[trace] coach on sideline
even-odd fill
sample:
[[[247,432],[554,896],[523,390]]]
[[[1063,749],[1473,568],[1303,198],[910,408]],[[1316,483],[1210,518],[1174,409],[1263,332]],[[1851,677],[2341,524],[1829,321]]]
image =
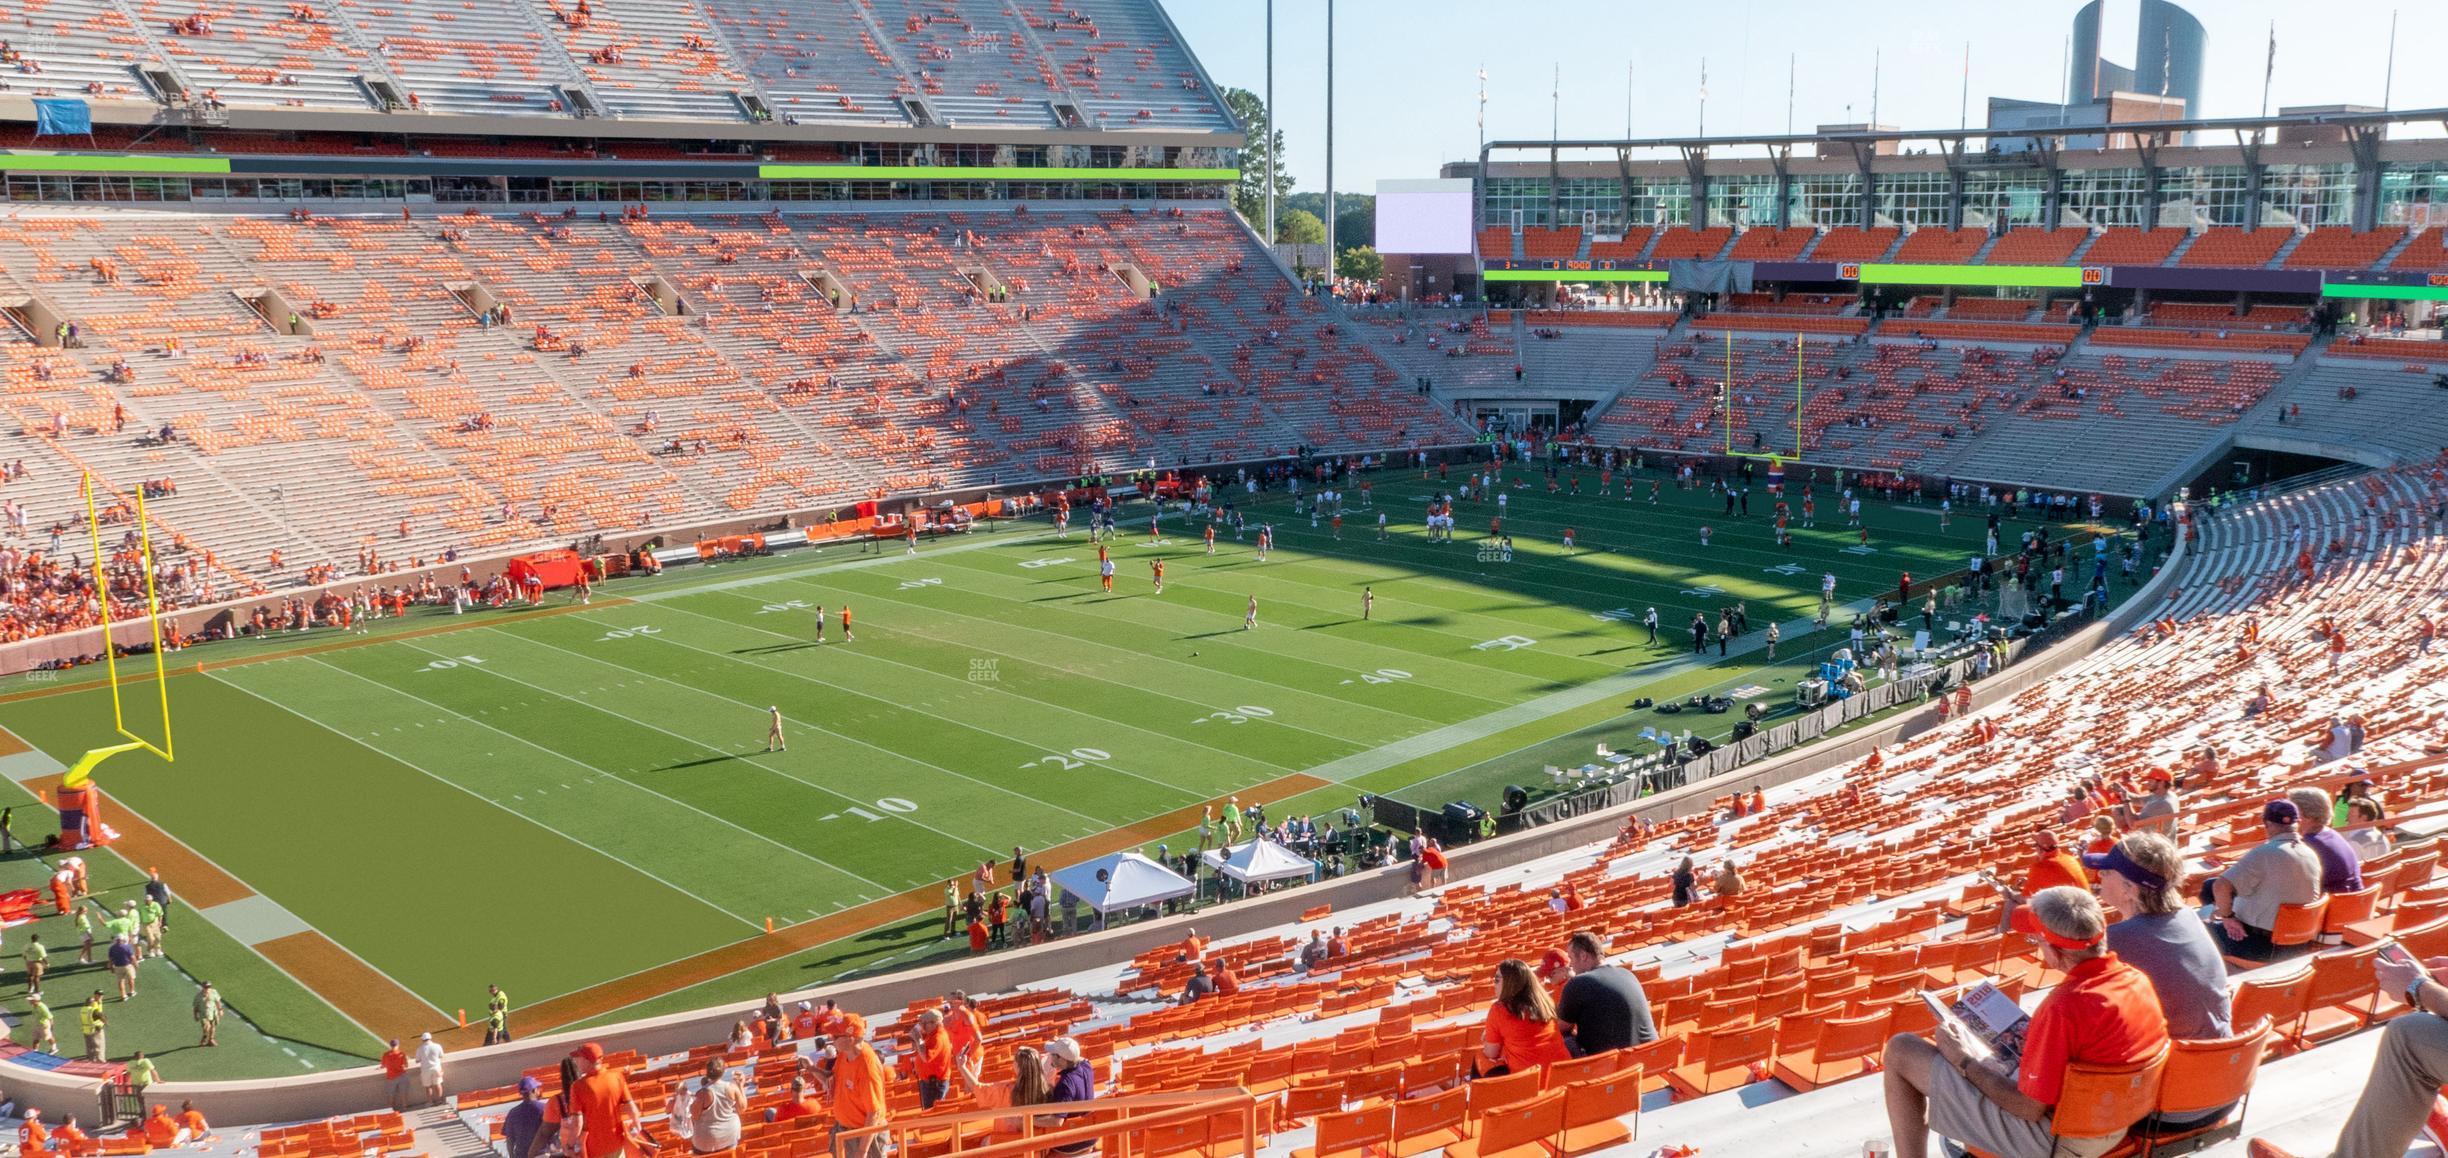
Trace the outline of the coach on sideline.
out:
[[[2000,1058],[1973,1060],[1960,1031],[1942,1022],[1934,1042],[1904,1033],[1891,1038],[1883,1055],[1885,1096],[1895,1158],[1927,1158],[1929,1131],[2004,1158],[2097,1158],[2121,1141],[2125,1132],[2085,1138],[2056,1138],[2052,1132],[2053,1115],[2069,1064],[2120,1065],[2147,1059],[2167,1044],[2166,1020],[2147,977],[2105,948],[2106,918],[2098,901],[2084,889],[2061,885],[2036,892],[2014,918],[2014,928],[2037,938],[2044,965],[2065,975],[2031,1014],[2019,1065]]]

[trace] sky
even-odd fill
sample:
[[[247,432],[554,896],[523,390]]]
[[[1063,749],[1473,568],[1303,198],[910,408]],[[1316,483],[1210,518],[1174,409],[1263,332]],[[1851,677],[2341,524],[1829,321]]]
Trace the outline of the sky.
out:
[[[1335,0],[1335,188],[1370,193],[1379,179],[1434,177],[1440,164],[1477,157],[1477,69],[1487,68],[1487,138],[1619,138],[1625,134],[1628,80],[1633,136],[1689,136],[1702,129],[1701,68],[1707,62],[1705,129],[1711,135],[1784,133],[1788,124],[1788,74],[1794,81],[1790,123],[1796,128],[1871,120],[1876,56],[1876,118],[1897,128],[1955,128],[1961,121],[1969,44],[1969,120],[1979,125],[1988,95],[2054,101],[2063,93],[2065,39],[2082,0],[1892,0],[1869,8],[1803,0],[1751,0],[1729,24],[1712,4],[1611,0],[1516,9],[1498,0]],[[2448,4],[2400,7],[2394,84],[2386,83],[2390,8],[2333,8],[2272,0],[2191,0],[2185,6],[2207,26],[2203,117],[2257,115],[2273,20],[2279,41],[2268,106],[2360,104],[2398,109],[2448,108],[2448,70],[2437,67],[2440,46],[2448,45]],[[1275,0],[1275,103],[1288,164],[1300,191],[1322,191],[1326,181],[1325,0]],[[1215,84],[1264,93],[1267,0],[1161,0]],[[2103,42],[2108,60],[2132,65],[2137,0],[2109,0]],[[2441,135],[2437,123],[2406,135]]]

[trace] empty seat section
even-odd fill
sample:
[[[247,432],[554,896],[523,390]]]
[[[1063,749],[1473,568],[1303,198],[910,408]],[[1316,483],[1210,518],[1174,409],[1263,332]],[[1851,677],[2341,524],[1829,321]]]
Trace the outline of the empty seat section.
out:
[[[1899,263],[1928,264],[1968,264],[1990,238],[1990,232],[1980,228],[1950,229],[1924,227],[1913,231],[1907,235],[1894,260]]]
[[[611,116],[630,118],[744,121],[747,114],[733,94],[749,87],[744,71],[732,60],[722,39],[696,6],[676,6],[651,0],[591,0],[583,8],[574,0],[524,0],[542,6],[542,18],[589,80],[592,93]]]
[[[2286,268],[2349,269],[2366,269],[2375,266],[2387,252],[2406,236],[2404,229],[2386,228],[2359,233],[2348,227],[2319,227],[2306,234],[2282,264]]]
[[[2234,227],[2212,227],[2200,233],[2179,260],[2178,265],[2190,267],[2260,268],[2267,265],[2294,235],[2291,230],[2276,227],[2250,230]]]
[[[1706,229],[1693,229],[1682,225],[1669,228],[1659,237],[1651,254],[1652,260],[1700,260],[1714,258],[1732,240],[1733,232],[1730,227],[1717,227]]]
[[[1901,231],[1894,227],[1863,228],[1847,226],[1829,228],[1808,255],[1813,261],[1864,262],[1880,260],[1894,245]]]
[[[2069,227],[2053,229],[2017,228],[2002,235],[1983,261],[1990,265],[2059,265],[2069,263],[2090,235],[2087,229]]]
[[[2081,258],[2086,266],[2140,265],[2153,266],[2164,264],[2167,258],[2189,235],[2182,229],[2143,229],[2131,227],[2113,227],[2104,231]]]

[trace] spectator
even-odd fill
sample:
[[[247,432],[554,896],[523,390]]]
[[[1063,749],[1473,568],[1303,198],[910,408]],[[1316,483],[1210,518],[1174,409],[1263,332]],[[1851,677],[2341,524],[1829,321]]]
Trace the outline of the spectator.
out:
[[[1546,1067],[1571,1056],[1558,1027],[1556,1006],[1524,960],[1508,957],[1497,966],[1495,996],[1488,1008],[1482,1050],[1481,1076],[1492,1076]]]
[[[633,1147],[641,1154],[652,1152],[639,1127],[640,1112],[623,1071],[602,1066],[604,1051],[598,1043],[587,1042],[572,1053],[564,1064],[564,1091],[546,1106],[545,1123],[559,1127],[560,1148],[578,1158],[617,1158]]]
[[[1631,972],[1605,962],[1603,944],[1596,934],[1582,930],[1568,940],[1566,949],[1574,975],[1562,988],[1557,1005],[1557,1020],[1566,1030],[1568,1045],[1576,1056],[1600,1053],[1649,1043],[1659,1037],[1640,981]]]
[[[728,1073],[720,1058],[708,1058],[705,1064],[702,1079],[688,1100],[689,1120],[688,1138],[692,1150],[700,1155],[727,1152],[738,1145],[740,1134],[740,1114],[748,1099],[744,1086],[738,1075]]]
[[[2173,832],[2177,819],[2179,800],[2172,786],[2172,775],[2167,770],[2154,768],[2144,774],[2145,792],[2138,796],[2128,793],[2128,800],[2117,807],[2116,816],[2130,830],[2136,832],[2152,832],[2166,835]]]
[[[409,1085],[407,1075],[408,1061],[399,1039],[390,1039],[385,1051],[380,1058],[380,1066],[389,1089],[392,1108],[396,1112],[406,1110]]]
[[[969,1075],[968,1080],[981,1108],[1023,1107],[1044,1104],[1051,1099],[1046,1059],[1037,1048],[1023,1045],[1016,1048],[1014,1054],[1014,1078],[1009,1084],[982,1087]],[[1022,1121],[1017,1115],[995,1119],[995,1132],[1000,1135],[1017,1136],[1022,1132]]]
[[[1744,891],[1745,883],[1733,861],[1729,860],[1722,865],[1713,882],[1712,889],[1716,897],[1722,900],[1738,896]]]
[[[2434,957],[2417,964],[2400,964],[2381,957],[2373,965],[2379,991],[2403,998],[2413,1012],[2387,1021],[2368,1080],[2332,1151],[2335,1158],[2395,1158],[2408,1153],[2432,1116],[2441,1087],[2448,1082],[2448,1007],[2448,989],[2434,978],[2448,969],[2448,957]],[[2294,1158],[2290,1152],[2257,1137],[2247,1145],[2249,1158]]]
[[[432,1037],[431,1033],[422,1033],[419,1047],[412,1058],[423,1094],[429,1102],[439,1103],[444,1095],[443,1049]]]
[[[1693,859],[1686,855],[1679,862],[1672,876],[1672,905],[1677,908],[1687,907],[1697,900],[1697,884]]]
[[[1050,1104],[1088,1102],[1095,1097],[1094,1069],[1085,1060],[1077,1040],[1069,1036],[1060,1036],[1049,1041],[1044,1051],[1046,1067],[1050,1072],[1045,1103]],[[1079,1155],[1093,1151],[1095,1144],[1091,1139],[1050,1148],[1051,1153],[1061,1155]],[[1060,1128],[1069,1115],[1043,1115],[1036,1120],[1040,1127]]]
[[[2354,847],[2359,857],[2364,860],[2386,855],[2392,847],[2389,837],[2378,825],[2384,818],[2380,804],[2370,797],[2354,797],[2346,800],[2350,828],[2345,833],[2349,844]]]
[[[2224,955],[2255,961],[2273,960],[2279,953],[2270,936],[2283,905],[2308,904],[2320,897],[2321,863],[2295,832],[2300,813],[2295,803],[2282,798],[2264,806],[2265,840],[2204,886],[2206,898],[2212,906],[2212,931]]]
[[[531,1075],[521,1077],[517,1085],[519,1100],[504,1116],[502,1127],[506,1147],[505,1158],[532,1158],[538,1151],[537,1141],[542,1135],[544,1103],[538,1096],[540,1081]]]
[[[2088,890],[2090,882],[2079,860],[2062,849],[2054,832],[2044,827],[2035,826],[2032,833],[2034,857],[2027,867],[2019,888],[1992,879],[1990,883],[1999,891],[2005,903],[2000,912],[1998,930],[2002,934],[2010,931],[2015,913],[2027,898],[2052,887],[2073,887]]]
[[[1209,977],[1204,962],[1193,963],[1193,972],[1186,982],[1181,1000],[1181,1004],[1189,1004],[1211,995],[1216,991],[1213,979]]]
[[[840,1136],[845,1131],[883,1125],[889,1120],[886,1105],[886,1078],[882,1062],[866,1038],[868,1030],[863,1018],[847,1013],[834,1026],[832,1036],[833,1064],[829,1081],[834,1120],[832,1135],[844,1158],[862,1158],[882,1152],[881,1134],[864,1136],[853,1143],[840,1143]]]
[[[2148,976],[2172,1038],[2196,1040],[2222,1038],[2231,1032],[2231,993],[2225,964],[2204,926],[2185,905],[2179,884],[2185,868],[2182,855],[2171,841],[2155,834],[2133,834],[2122,839],[2104,854],[2083,857],[2086,865],[2100,872],[2100,893],[2109,905],[2127,916],[2106,929],[2107,946],[2115,956]],[[2189,1126],[2224,1118],[2227,1106],[2212,1110],[2162,1118],[2170,1126]]]
[[[1314,971],[1322,964],[1326,957],[1327,947],[1325,943],[1323,931],[1313,930],[1310,938],[1301,948],[1298,955],[1298,965],[1302,972]]]
[[[2124,1134],[2064,1139],[2053,1136],[2052,1120],[2069,1064],[2118,1065],[2145,1059],[2167,1044],[2166,1023],[2147,977],[2105,947],[2106,922],[2098,901],[2080,888],[2058,886],[2033,893],[2015,920],[2015,928],[2038,939],[2043,964],[2066,975],[2033,1012],[2018,1065],[1995,1058],[1975,1060],[1957,1031],[1942,1025],[1935,1042],[1903,1033],[1889,1040],[1883,1059],[1886,1106],[1897,1158],[1927,1158],[1929,1132],[2003,1158],[2094,1158],[2112,1148]]]
[[[954,1060],[952,1043],[939,1012],[930,1008],[919,1015],[913,1030],[914,1047],[913,1056],[921,1111],[930,1110],[948,1091]]]
[[[769,1123],[817,1117],[825,1111],[820,1099],[815,1097],[806,1076],[794,1076],[790,1082],[788,1099],[779,1105],[765,1110],[763,1119]]]
[[[2360,873],[2360,857],[2349,841],[2330,825],[2334,805],[2327,791],[2316,787],[2301,787],[2287,791],[2286,798],[2298,809],[2299,819],[2297,829],[2305,844],[2314,854],[2321,866],[2321,892],[2330,894],[2360,891],[2364,883]]]

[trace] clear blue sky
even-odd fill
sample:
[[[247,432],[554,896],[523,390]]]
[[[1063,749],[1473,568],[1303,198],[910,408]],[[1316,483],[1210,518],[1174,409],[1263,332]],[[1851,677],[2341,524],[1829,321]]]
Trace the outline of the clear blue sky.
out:
[[[1956,127],[1966,44],[1970,46],[1970,122],[1978,126],[1989,95],[2054,101],[2063,90],[2062,48],[2079,0],[1900,0],[1866,7],[1793,0],[1756,0],[1736,8],[1626,0],[1520,8],[1481,0],[1337,0],[1335,185],[1342,191],[1373,192],[1377,179],[1434,176],[1439,164],[1477,156],[1477,69],[1488,69],[1487,137],[1546,138],[1556,122],[1565,138],[1624,135],[1628,70],[1635,136],[1689,135],[1698,128],[1701,61],[1707,62],[1707,130],[1711,135],[1786,131],[1788,60],[1793,60],[1795,127],[1870,119],[1873,51],[1879,53],[1878,118],[1903,129]],[[2192,0],[2187,6],[2208,28],[2203,116],[2257,114],[2272,20],[2279,44],[2270,106],[2382,103],[2390,9],[2248,0]],[[1275,0],[1275,102],[1291,171],[1303,191],[1324,188],[1324,0]],[[1266,0],[1161,0],[1217,84],[1264,92]],[[2448,107],[2448,70],[2437,66],[2448,39],[2448,5],[2400,5],[2392,109]],[[2104,41],[2110,61],[2132,65],[2136,0],[2110,0]],[[1551,122],[1551,92],[1560,69],[1561,107]]]

